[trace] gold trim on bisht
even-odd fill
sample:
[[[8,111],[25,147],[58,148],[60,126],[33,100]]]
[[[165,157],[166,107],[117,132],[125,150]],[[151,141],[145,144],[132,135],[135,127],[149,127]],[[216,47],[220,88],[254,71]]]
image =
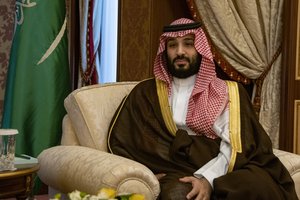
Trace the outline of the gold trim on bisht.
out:
[[[168,96],[168,89],[166,83],[160,80],[156,79],[156,81],[157,93],[161,110],[162,115],[167,128],[171,134],[175,136],[177,131],[177,127],[173,119],[171,110],[169,105]]]
[[[111,153],[114,154],[110,146],[110,141],[109,143],[110,139],[112,130],[119,116],[121,111],[124,106],[125,103],[128,96],[127,94],[122,101],[120,106],[118,110],[117,111],[116,117],[114,119],[111,126],[110,126],[107,139],[108,148]]]
[[[226,81],[227,87],[228,85],[229,101],[229,107],[230,111],[229,116],[229,132],[232,149],[230,162],[229,163],[228,172],[232,172],[236,159],[237,153],[242,153],[241,134],[240,113],[240,103],[238,87],[237,83],[232,81]]]

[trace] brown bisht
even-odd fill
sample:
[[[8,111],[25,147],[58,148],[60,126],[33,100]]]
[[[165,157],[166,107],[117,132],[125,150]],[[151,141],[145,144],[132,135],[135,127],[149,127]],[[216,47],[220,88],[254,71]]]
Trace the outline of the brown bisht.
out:
[[[220,139],[211,139],[204,136],[189,136],[186,131],[174,128],[174,124],[167,99],[167,90],[162,90],[161,83],[154,79],[149,79],[138,84],[123,101],[116,112],[111,124],[108,140],[108,147],[111,153],[117,154],[139,162],[147,166],[152,170],[154,174],[161,173],[168,174],[160,180],[162,193],[160,198],[164,199],[165,193],[175,192],[176,199],[180,199],[175,188],[182,188],[183,192],[183,198],[190,190],[192,185],[188,184],[188,189],[185,187],[176,187],[181,184],[177,178],[185,176],[193,176],[193,173],[219,154]],[[286,199],[290,200],[294,199],[298,199],[295,192],[294,183],[287,170],[279,160],[273,153],[270,139],[260,124],[252,107],[247,93],[242,86],[238,84],[235,91],[231,92],[239,99],[234,105],[231,101],[230,112],[230,119],[239,114],[238,121],[233,121],[232,126],[241,131],[230,136],[232,148],[232,154],[229,166],[229,172],[225,175],[215,179],[213,183],[213,191],[211,199],[258,199],[263,200]],[[232,112],[232,107],[236,107],[237,111]]]

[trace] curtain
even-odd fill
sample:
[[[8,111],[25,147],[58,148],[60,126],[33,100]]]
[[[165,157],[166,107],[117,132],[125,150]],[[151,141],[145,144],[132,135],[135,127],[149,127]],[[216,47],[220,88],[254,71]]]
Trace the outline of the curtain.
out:
[[[100,83],[112,82],[116,82],[117,66],[117,52],[118,40],[117,36],[118,28],[118,0],[104,0],[103,5],[103,14],[101,30],[102,30],[101,35],[102,40],[101,47],[101,61],[98,69],[100,72]]]
[[[274,147],[279,147],[280,89],[281,57],[283,0],[274,0],[270,1],[260,0],[250,0],[246,1],[224,0],[217,1],[203,0],[187,0],[194,18],[202,21],[206,31],[208,34],[212,44],[222,56],[233,68],[248,78],[255,80],[255,86],[252,98],[254,106],[258,107],[258,113],[260,121],[273,142]]]
[[[5,89],[6,81],[6,77],[8,69],[10,53],[10,49],[12,44],[13,33],[14,27],[15,5],[15,1],[0,1],[0,10],[2,10],[2,12],[0,12],[0,121],[2,121],[3,106],[4,100]]]
[[[96,0],[98,1],[90,0],[81,0],[79,8],[80,12],[80,33],[81,55],[80,68],[81,80],[79,80],[79,87],[81,86],[109,82],[113,82],[116,80],[117,48],[117,36],[118,0]]]
[[[79,6],[80,15],[79,13],[80,21],[80,77],[78,83],[79,83],[78,87],[94,84],[98,83],[98,76],[96,66],[99,62],[98,53],[100,42],[100,38],[98,33],[99,29],[98,23],[94,24],[94,17],[100,17],[101,22],[101,8],[102,4],[98,1],[90,0],[81,0]],[[94,12],[94,8],[99,8],[99,12]]]

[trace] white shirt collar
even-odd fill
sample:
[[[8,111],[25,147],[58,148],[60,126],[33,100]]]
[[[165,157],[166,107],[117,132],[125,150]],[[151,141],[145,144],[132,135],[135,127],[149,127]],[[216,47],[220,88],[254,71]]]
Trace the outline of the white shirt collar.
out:
[[[181,78],[173,77],[173,82],[176,87],[181,87],[194,86],[196,79],[196,75],[197,74],[193,75],[187,78]]]

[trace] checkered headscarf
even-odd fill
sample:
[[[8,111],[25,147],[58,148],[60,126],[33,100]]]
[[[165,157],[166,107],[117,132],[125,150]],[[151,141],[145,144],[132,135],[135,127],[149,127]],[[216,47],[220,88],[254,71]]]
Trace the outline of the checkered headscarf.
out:
[[[166,32],[161,35],[160,39],[160,43],[154,64],[154,77],[167,83],[169,94],[171,94],[172,80],[172,76],[167,70],[167,59],[165,55],[167,38],[174,37],[181,37],[190,34],[195,34],[195,47],[198,53],[202,55],[202,58],[199,71],[197,75],[195,85],[189,100],[186,122],[189,128],[199,135],[204,135],[213,139],[217,137],[212,128],[215,120],[221,113],[226,105],[228,99],[226,82],[216,77],[215,66],[211,50],[204,32],[201,27],[192,29],[170,32]],[[188,24],[194,23],[194,21],[186,18],[182,18],[171,23],[171,25]]]

